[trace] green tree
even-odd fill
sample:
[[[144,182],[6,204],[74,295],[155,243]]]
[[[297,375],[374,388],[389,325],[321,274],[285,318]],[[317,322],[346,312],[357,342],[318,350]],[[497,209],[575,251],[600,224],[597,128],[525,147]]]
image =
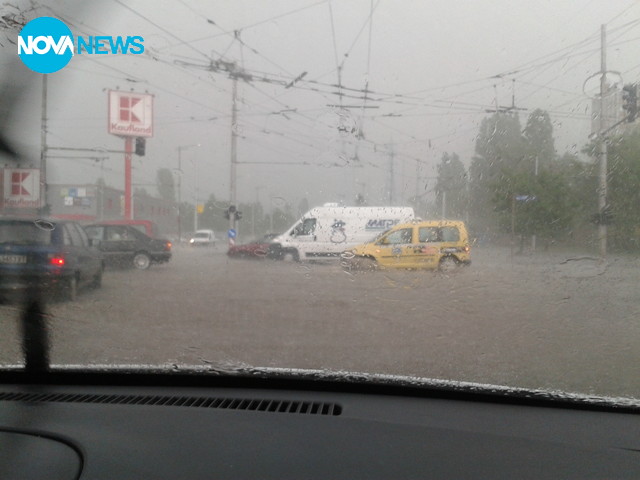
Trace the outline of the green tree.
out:
[[[308,199],[305,196],[299,203],[298,205],[297,216],[300,217],[310,210]]]
[[[436,207],[438,212],[445,212],[447,217],[452,218],[463,218],[466,212],[468,203],[467,184],[467,173],[463,164],[456,153],[449,155],[446,151],[442,157],[441,162],[437,167],[438,178],[435,189],[436,193]]]
[[[527,165],[523,165],[523,170],[527,170],[535,174],[537,164],[537,171],[551,167],[556,159],[556,153],[554,145],[553,128],[548,112],[539,109],[535,109],[529,116],[523,133],[525,142]]]
[[[157,170],[157,186],[159,197],[168,202],[174,203],[176,200],[176,193],[174,183],[174,178],[173,174],[171,170],[166,168],[161,168]]]
[[[229,220],[224,217],[224,213],[229,206],[229,202],[217,200],[214,194],[211,194],[205,203],[203,213],[199,215],[199,225],[206,229],[211,229],[218,233],[223,233],[227,231],[229,227]]]
[[[612,217],[612,222],[608,233],[612,248],[628,251],[640,251],[640,128],[637,127],[611,140],[608,146],[608,189],[607,200]]]
[[[523,238],[535,234],[548,240],[556,239],[567,234],[570,230],[577,206],[574,196],[570,194],[570,188],[564,176],[549,169],[540,171],[538,176],[534,176],[529,173],[517,173],[504,176],[494,188],[494,201],[497,211],[500,215],[500,225],[504,231],[511,231],[511,221],[515,219],[515,233]]]
[[[469,210],[472,227],[476,232],[489,233],[498,227],[498,218],[494,211],[494,201],[495,197],[493,189],[508,174],[512,174],[523,169],[526,150],[525,140],[521,133],[521,128],[518,116],[514,114],[498,112],[482,120],[476,141],[475,150],[475,155],[472,159],[469,171]]]
[[[273,233],[284,232],[288,228],[292,226],[297,219],[297,218],[293,213],[290,205],[291,204],[287,203],[282,206],[274,208],[273,213]]]
[[[265,216],[263,207],[260,202],[252,202],[248,207],[249,217],[246,217],[248,224],[250,221],[250,230],[253,237],[258,237],[267,232],[268,226],[267,222],[265,220]]]
[[[580,210],[580,193],[588,184],[588,173],[576,157],[564,155],[559,161],[555,150],[552,123],[547,112],[536,108],[528,117],[526,127],[521,131],[517,115],[498,113],[483,120],[476,143],[476,154],[470,167],[470,190],[472,219],[481,225],[488,225],[490,229],[497,227],[504,232],[511,231],[511,223],[515,218],[515,231],[524,240],[525,236],[536,235],[549,240],[570,235],[576,225],[575,219]]]
[[[179,206],[179,214],[180,220],[181,232],[184,237],[188,232],[193,232],[194,228],[194,213],[195,207],[193,204],[186,202],[182,202]]]
[[[597,210],[597,167],[594,163],[580,160],[576,154],[565,153],[553,164],[551,170],[564,178],[568,188],[567,195],[572,197],[575,205],[574,216],[568,236],[574,243],[584,246],[592,246],[596,241],[595,230],[591,218]]]

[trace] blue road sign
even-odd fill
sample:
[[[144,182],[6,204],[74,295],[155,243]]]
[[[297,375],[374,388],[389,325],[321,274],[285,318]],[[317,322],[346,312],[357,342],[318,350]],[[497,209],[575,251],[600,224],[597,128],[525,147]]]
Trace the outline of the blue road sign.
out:
[[[236,238],[236,230],[234,229],[229,229],[228,232],[228,238]]]

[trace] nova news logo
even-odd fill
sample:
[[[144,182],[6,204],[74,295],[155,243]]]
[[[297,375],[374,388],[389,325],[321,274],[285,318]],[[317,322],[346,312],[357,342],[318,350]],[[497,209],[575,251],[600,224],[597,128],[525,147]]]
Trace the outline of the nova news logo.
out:
[[[25,24],[18,37],[18,55],[26,66],[36,72],[45,74],[57,72],[66,66],[75,54],[140,54],[144,52],[143,37],[139,36],[102,36],[74,37],[68,26],[62,21],[52,17],[39,17]]]

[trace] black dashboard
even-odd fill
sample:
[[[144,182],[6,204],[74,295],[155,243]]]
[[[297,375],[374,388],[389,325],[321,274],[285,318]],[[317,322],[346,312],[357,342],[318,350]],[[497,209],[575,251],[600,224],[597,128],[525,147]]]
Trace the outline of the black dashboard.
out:
[[[485,479],[587,479],[640,478],[640,416],[634,407],[615,408],[532,398],[516,398],[477,392],[321,382],[274,381],[237,378],[141,375],[86,375],[54,374],[27,376],[14,373],[0,375],[0,479],[62,479],[302,479],[372,478]]]

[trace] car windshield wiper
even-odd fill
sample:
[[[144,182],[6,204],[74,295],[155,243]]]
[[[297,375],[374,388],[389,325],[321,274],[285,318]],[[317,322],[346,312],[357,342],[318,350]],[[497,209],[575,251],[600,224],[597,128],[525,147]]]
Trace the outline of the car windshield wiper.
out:
[[[24,355],[25,371],[32,373],[41,373],[49,370],[49,335],[45,317],[44,304],[35,296],[29,296],[20,319],[20,324],[22,332],[22,348]]]

